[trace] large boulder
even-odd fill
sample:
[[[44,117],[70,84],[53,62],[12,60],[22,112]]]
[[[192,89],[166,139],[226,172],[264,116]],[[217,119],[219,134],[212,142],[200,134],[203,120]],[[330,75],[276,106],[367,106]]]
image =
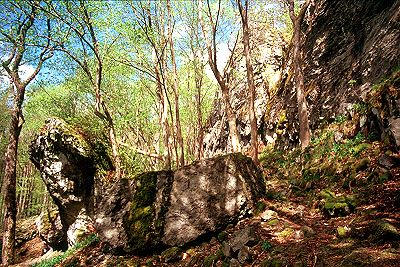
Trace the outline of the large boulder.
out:
[[[265,185],[260,171],[251,159],[240,154],[229,154],[219,157],[195,162],[178,170],[174,173],[166,171],[144,173],[131,180],[123,179],[114,185],[105,195],[97,210],[95,224],[101,239],[117,251],[132,252],[142,252],[167,246],[183,245],[197,239],[202,236],[221,230],[229,224],[237,222],[241,218],[251,214],[257,200],[265,191]]]
[[[62,226],[61,247],[74,244],[85,235],[94,229],[93,222],[102,241],[109,244],[115,252],[141,252],[166,246],[179,246],[195,240],[200,237],[220,230],[229,224],[235,222],[251,213],[258,199],[265,191],[265,185],[261,172],[251,159],[239,153],[227,155],[195,162],[176,171],[163,171],[143,173],[132,179],[120,179],[108,190],[94,192],[94,185],[98,179],[96,175],[97,163],[99,155],[84,135],[61,120],[50,119],[30,147],[31,160],[39,170],[51,196],[58,207]]]
[[[93,212],[93,197],[94,179],[96,168],[93,146],[87,140],[87,138],[76,129],[70,126],[60,119],[49,119],[35,140],[31,143],[30,150],[30,159],[39,170],[43,180],[51,196],[58,208],[62,226],[62,240],[59,240],[60,244],[54,244],[55,247],[66,247],[68,243],[72,245],[76,242],[73,240],[67,240],[67,231],[71,231],[70,227],[75,226],[78,216],[88,217],[88,213]]]

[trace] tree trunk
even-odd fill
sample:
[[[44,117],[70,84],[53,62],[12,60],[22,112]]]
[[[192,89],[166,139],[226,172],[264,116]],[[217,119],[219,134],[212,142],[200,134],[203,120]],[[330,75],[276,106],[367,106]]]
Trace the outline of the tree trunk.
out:
[[[170,0],[167,0],[168,20],[168,39],[170,46],[171,59],[173,70],[173,88],[175,107],[175,112],[176,134],[177,140],[180,152],[178,166],[185,166],[184,157],[184,144],[183,140],[180,120],[179,99],[179,85],[177,69],[174,47],[174,43],[172,35],[172,13],[170,4]]]
[[[229,128],[229,135],[231,142],[233,152],[241,152],[240,140],[240,136],[237,128],[236,117],[235,113],[230,103],[229,90],[228,84],[218,69],[216,58],[217,58],[216,43],[216,24],[212,25],[212,41],[208,36],[208,34],[204,24],[202,13],[202,0],[198,0],[198,4],[199,19],[203,33],[203,35],[207,42],[208,61],[210,66],[217,81],[221,89],[225,106],[225,109],[227,116]],[[209,10],[208,17],[212,23],[210,6],[208,4]],[[218,22],[218,16],[216,20]]]
[[[301,61],[301,51],[300,28],[300,24],[297,20],[294,29],[294,36],[293,40],[294,50],[293,56],[294,58],[295,78],[295,82],[297,89],[296,96],[297,94],[297,99],[299,122],[299,132],[302,151],[308,146],[309,146],[311,137],[310,132],[308,116],[308,110],[306,101],[304,93],[304,79]]]
[[[258,155],[258,149],[257,126],[257,121],[255,113],[255,108],[254,104],[256,95],[256,91],[254,81],[254,73],[252,65],[252,61],[250,45],[250,34],[248,22],[248,0],[246,0],[244,8],[240,1],[242,0],[239,0],[238,3],[242,20],[243,34],[243,40],[245,60],[246,61],[247,77],[249,92],[250,99],[249,100],[249,115],[251,131],[251,149],[252,147],[251,156],[252,158],[257,165],[259,164]]]
[[[19,136],[22,128],[23,122],[22,110],[21,109],[25,88],[17,88],[18,92],[15,101],[14,108],[11,115],[11,120],[9,132],[9,141],[5,156],[5,171],[3,189],[5,211],[4,211],[3,234],[2,257],[2,265],[10,265],[14,263],[15,253],[15,233],[17,209],[16,196],[16,173],[17,155]]]
[[[310,129],[309,126],[308,109],[304,92],[304,76],[302,66],[302,57],[301,52],[302,48],[301,31],[301,24],[304,18],[307,9],[309,5],[310,1],[308,0],[304,3],[300,11],[298,16],[296,18],[294,11],[294,0],[287,0],[289,7],[289,14],[293,24],[293,35],[292,39],[293,49],[293,61],[294,71],[297,102],[298,107],[299,125],[299,136],[302,150],[309,146],[311,137]]]

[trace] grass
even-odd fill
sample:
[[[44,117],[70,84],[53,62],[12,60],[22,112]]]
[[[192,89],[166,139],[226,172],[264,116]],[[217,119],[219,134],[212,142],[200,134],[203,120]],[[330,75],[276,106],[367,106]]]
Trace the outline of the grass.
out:
[[[78,243],[60,255],[54,257],[43,261],[36,264],[32,265],[32,267],[52,267],[60,263],[64,260],[69,256],[73,254],[78,250],[99,242],[99,240],[96,234],[93,234],[89,236],[84,240],[83,241]]]

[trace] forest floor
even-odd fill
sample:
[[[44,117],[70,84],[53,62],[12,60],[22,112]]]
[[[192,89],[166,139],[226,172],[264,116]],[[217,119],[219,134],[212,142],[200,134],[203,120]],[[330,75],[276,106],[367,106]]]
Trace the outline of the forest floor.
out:
[[[257,211],[255,215],[229,227],[224,231],[198,244],[184,248],[180,251],[178,256],[167,259],[159,253],[154,255],[142,256],[117,256],[106,253],[104,244],[97,240],[67,255],[60,260],[47,265],[43,264],[38,266],[204,266],[375,266],[400,266],[400,155],[391,151],[380,142],[371,142],[357,136],[344,141],[338,146],[332,140],[332,134],[328,134],[315,141],[310,149],[302,153],[298,151],[286,152],[266,152],[260,157],[267,183],[268,195],[257,204]],[[254,229],[260,241],[249,249],[250,255],[242,265],[231,265],[231,259],[223,254],[223,241],[227,240],[240,230],[250,226]],[[36,238],[22,245],[19,251],[20,262],[17,266],[28,266],[44,258],[39,259],[44,244]],[[47,254],[47,258],[55,256]]]

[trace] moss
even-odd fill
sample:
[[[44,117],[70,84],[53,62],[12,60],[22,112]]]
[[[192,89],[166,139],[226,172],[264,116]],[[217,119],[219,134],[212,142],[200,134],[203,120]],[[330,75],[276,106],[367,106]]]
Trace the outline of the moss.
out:
[[[226,240],[226,239],[228,235],[225,231],[221,232],[220,232],[217,237],[217,239],[221,242],[225,240]]]
[[[159,244],[163,233],[164,221],[163,217],[167,211],[167,207],[163,206],[159,212],[159,214],[156,214],[155,205],[157,190],[157,182],[160,175],[167,175],[168,179],[171,181],[172,173],[168,171],[166,172],[149,172],[141,174],[134,178],[136,185],[136,190],[131,204],[129,216],[125,221],[126,228],[129,234],[128,241],[132,251],[138,251],[142,252],[146,249],[153,248]],[[170,190],[171,183],[169,182],[163,193],[168,194]]]
[[[285,229],[278,233],[278,236],[282,238],[289,238],[294,232],[295,231],[291,228],[285,228]]]
[[[337,235],[339,238],[343,238],[347,236],[348,232],[348,228],[347,227],[339,226],[337,228]]]
[[[279,220],[277,219],[271,219],[273,220],[269,220],[267,223],[268,225],[273,226],[277,225],[279,222]]]
[[[216,263],[221,259],[221,255],[217,252],[216,254],[213,254],[206,257],[203,262],[203,266],[206,267],[210,267],[215,265],[215,263]]]
[[[178,261],[182,258],[183,252],[179,247],[172,247],[168,249],[161,253],[161,257],[163,258],[165,263],[173,262]]]

